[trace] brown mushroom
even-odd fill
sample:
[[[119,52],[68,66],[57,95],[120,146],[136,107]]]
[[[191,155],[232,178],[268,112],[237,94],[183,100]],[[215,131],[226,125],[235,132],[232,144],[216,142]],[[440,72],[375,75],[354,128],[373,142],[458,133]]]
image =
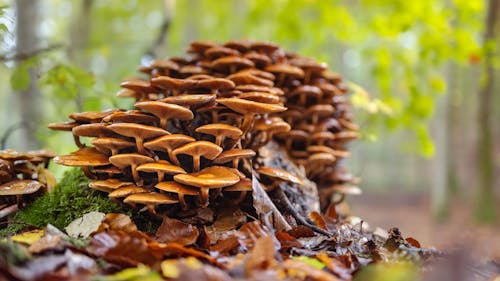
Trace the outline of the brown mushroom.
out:
[[[315,86],[309,85],[301,85],[295,89],[287,95],[291,98],[292,97],[299,96],[299,103],[304,107],[307,103],[308,99],[315,98],[317,102],[322,96],[322,92],[321,89]]]
[[[142,154],[146,154],[143,143],[145,139],[146,140],[169,134],[169,132],[160,128],[140,124],[128,123],[115,123],[117,124],[112,124],[107,127],[114,132],[121,135],[134,138],[137,147],[137,151]]]
[[[265,114],[281,112],[286,110],[285,106],[274,104],[268,104],[245,100],[237,98],[222,98],[217,100],[217,102],[229,108],[234,111],[244,115],[244,119],[241,128],[243,135],[249,130],[253,122],[255,114]]]
[[[158,118],[147,113],[143,112],[139,110],[130,110],[126,111],[121,111],[113,113],[103,118],[103,122],[122,123],[135,123],[149,125],[155,125],[159,123]]]
[[[169,160],[177,165],[181,165],[180,164],[175,154],[172,153],[175,149],[181,146],[191,142],[195,142],[195,139],[189,136],[181,134],[173,134],[169,135],[166,135],[149,141],[144,144],[145,147],[153,151],[162,151],[168,153]]]
[[[234,73],[235,72],[239,69],[244,68],[254,67],[255,64],[250,60],[242,57],[234,56],[227,56],[218,59],[212,62],[212,68],[218,71],[226,71],[230,73]]]
[[[0,196],[16,196],[17,198],[18,204],[21,203],[21,199],[22,195],[32,194],[40,190],[43,186],[39,181],[33,180],[13,180],[15,181],[10,181],[1,185],[0,186]]]
[[[105,153],[111,153],[111,155],[115,155],[119,153],[119,151],[125,149],[137,146],[135,144],[135,143],[125,140],[117,138],[102,137],[94,139],[91,143],[97,148],[97,149]]]
[[[160,120],[160,127],[166,130],[167,128],[167,124],[169,119],[174,118],[180,120],[189,120],[193,119],[194,115],[188,108],[174,104],[167,103],[158,101],[146,101],[144,102],[139,102],[135,104],[136,107],[147,111],[158,117]]]
[[[133,194],[141,193],[145,193],[149,192],[149,190],[142,187],[137,186],[133,185],[129,185],[129,186],[120,187],[114,190],[108,194],[108,197],[113,199],[126,197]]]
[[[147,193],[138,193],[129,195],[125,198],[124,202],[133,206],[137,204],[141,204],[146,205],[148,209],[151,214],[156,215],[155,207],[159,205],[165,205],[178,203],[178,200],[172,197],[165,194],[158,193],[152,192]]]
[[[70,122],[50,123],[48,126],[49,129],[59,131],[72,131],[73,128],[80,125],[80,123],[71,121]],[[80,141],[79,137],[73,134],[73,137],[74,141],[78,148],[83,148],[84,146]]]
[[[289,79],[298,78],[302,78],[304,75],[304,71],[301,69],[295,66],[289,64],[283,63],[281,64],[276,64],[268,66],[264,69],[267,71],[278,75],[278,79],[277,84],[279,85],[283,85],[285,81],[286,78],[289,77]]]
[[[73,113],[69,115],[69,117],[79,123],[98,123],[102,121],[102,119],[109,115],[119,111],[118,109],[110,109],[112,110],[107,110],[99,112],[83,112]]]
[[[200,157],[204,156],[202,157],[212,160],[216,158],[222,151],[223,149],[219,146],[213,143],[206,141],[197,141],[188,143],[174,150],[172,153],[176,156],[179,154],[185,154],[191,156],[193,160],[193,171],[198,172],[200,168]]]
[[[266,187],[266,191],[270,191],[277,187],[280,183],[284,182],[288,182],[300,185],[303,185],[303,182],[299,178],[292,174],[284,170],[277,168],[265,166],[260,167],[255,170],[259,174],[268,177],[272,179],[272,184],[267,186]]]
[[[100,166],[108,165],[110,163],[108,158],[105,154],[101,153],[94,148],[86,147],[78,150],[67,155],[58,156],[54,158],[54,162],[61,165],[70,166],[77,166],[82,167],[83,172],[90,178],[95,178],[95,176],[90,172],[89,167]]]
[[[236,139],[240,138],[243,132],[238,128],[230,125],[218,123],[209,124],[198,127],[195,131],[201,133],[211,135],[215,137],[215,144],[218,146],[222,146],[225,139],[227,138],[232,139]]]
[[[307,108],[306,113],[309,116],[311,116],[311,121],[314,125],[318,124],[321,118],[324,118],[332,115],[335,110],[333,106],[328,104],[316,104],[318,105],[314,105]]]
[[[245,92],[247,93],[242,93],[238,95],[238,98],[257,102],[273,104],[277,104],[281,103],[280,97],[276,95],[268,93],[258,92]]]
[[[174,165],[173,165],[167,161],[163,160],[158,160],[160,161],[154,162],[144,163],[137,167],[137,171],[141,172],[156,173],[157,175],[157,181],[160,182],[164,179],[164,175],[166,174],[173,175],[182,173],[186,173],[186,171],[181,167]]]
[[[199,172],[188,174],[179,174],[174,176],[174,180],[180,183],[200,188],[201,192],[201,205],[204,207],[208,206],[209,190],[212,189],[218,189],[229,186],[233,185],[240,181],[240,178],[232,172],[230,168],[224,167],[213,166],[204,169]]]
[[[101,191],[108,193],[119,188],[127,186],[130,186],[135,185],[131,182],[127,182],[116,179],[108,179],[104,180],[96,180],[89,183],[89,187],[96,190]]]
[[[239,160],[245,158],[250,158],[256,155],[255,151],[254,151],[250,149],[230,149],[232,150],[223,151],[214,161],[215,164],[223,164],[232,161],[233,168],[238,168]]]
[[[232,202],[236,205],[240,204],[244,199],[246,197],[247,193],[252,191],[253,190],[252,181],[251,179],[245,178],[243,179],[242,179],[237,183],[231,186],[224,188],[224,192],[240,192],[240,193],[237,199],[233,201]]]
[[[161,101],[166,103],[173,104],[185,107],[190,107],[194,106],[198,107],[211,102],[214,102],[216,98],[216,94],[184,94],[182,95],[172,96],[162,99]]]
[[[166,192],[173,193],[177,194],[177,197],[182,208],[185,209],[187,208],[187,205],[185,201],[185,197],[186,195],[193,196],[198,196],[200,195],[200,191],[183,185],[174,181],[171,181],[167,182],[160,182],[154,186],[158,189]]]
[[[120,154],[109,157],[109,161],[115,166],[121,169],[125,169],[130,166],[131,168],[133,178],[137,185],[142,186],[143,182],[140,178],[137,169],[138,166],[145,163],[154,162],[154,159],[143,155],[134,153],[128,154]]]

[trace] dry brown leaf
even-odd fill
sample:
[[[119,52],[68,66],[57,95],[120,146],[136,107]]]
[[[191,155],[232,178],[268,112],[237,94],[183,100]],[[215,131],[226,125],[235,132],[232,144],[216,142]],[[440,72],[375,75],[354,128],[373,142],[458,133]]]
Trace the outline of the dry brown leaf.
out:
[[[338,281],[342,280],[333,275],[326,272],[311,265],[304,261],[291,259],[287,259],[283,264],[283,266],[287,271],[287,275],[293,279],[295,277],[302,278],[307,277],[307,280],[322,281]]]
[[[164,217],[161,225],[158,229],[154,239],[158,242],[163,243],[177,243],[184,246],[194,244],[199,236],[199,232],[197,228],[191,225],[175,219]]]
[[[325,230],[328,230],[328,228],[325,220],[323,216],[319,213],[315,211],[314,211],[309,214],[310,219],[314,222],[315,225]]]
[[[100,232],[108,230],[120,230],[126,232],[132,232],[137,231],[137,227],[134,222],[130,219],[130,217],[124,214],[118,213],[108,213],[105,217],[99,228],[96,232]]]
[[[269,236],[263,236],[256,241],[252,251],[248,256],[244,264],[244,272],[246,277],[251,277],[254,271],[267,270],[278,264],[275,258],[274,245],[273,239]]]

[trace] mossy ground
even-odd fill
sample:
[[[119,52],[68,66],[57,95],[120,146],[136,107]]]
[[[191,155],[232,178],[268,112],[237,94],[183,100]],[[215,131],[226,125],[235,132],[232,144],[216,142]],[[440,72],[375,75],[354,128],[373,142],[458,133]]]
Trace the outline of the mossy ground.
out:
[[[106,213],[117,212],[132,215],[139,228],[146,232],[153,232],[157,227],[157,223],[151,221],[146,215],[138,214],[132,214],[132,210],[125,206],[121,206],[113,202],[98,192],[88,188],[88,180],[80,169],[72,169],[64,174],[63,178],[54,189],[54,190],[37,199],[33,203],[17,212],[6,228],[0,230],[0,236],[14,234],[29,225],[37,227],[43,227],[50,223],[60,229],[64,229],[69,223],[89,212],[96,211]]]

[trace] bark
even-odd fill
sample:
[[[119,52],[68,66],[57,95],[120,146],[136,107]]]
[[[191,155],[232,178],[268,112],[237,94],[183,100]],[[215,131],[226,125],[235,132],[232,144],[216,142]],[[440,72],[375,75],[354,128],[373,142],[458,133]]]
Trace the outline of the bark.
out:
[[[494,187],[494,155],[492,118],[494,87],[494,71],[493,62],[495,58],[495,50],[488,45],[494,40],[495,34],[495,27],[499,19],[500,9],[500,0],[489,0],[487,9],[488,13],[486,20],[483,41],[484,46],[482,72],[481,77],[479,93],[478,130],[478,136],[477,149],[478,155],[477,172],[478,178],[477,201],[475,211],[476,219],[483,222],[494,222],[496,219],[496,208],[495,203],[496,199]]]
[[[24,90],[19,91],[15,93],[15,102],[18,107],[18,111],[20,115],[20,123],[23,124],[23,128],[20,132],[20,138],[17,145],[21,150],[37,149],[42,146],[36,137],[36,122],[42,120],[40,108],[40,94],[37,85],[37,68],[33,66],[28,69],[29,77],[29,86]],[[28,1],[22,0],[16,0],[16,54],[28,54],[33,52],[38,49],[39,40],[37,34],[37,29],[40,21],[39,4],[39,0]],[[16,62],[19,64],[24,61],[21,60]]]

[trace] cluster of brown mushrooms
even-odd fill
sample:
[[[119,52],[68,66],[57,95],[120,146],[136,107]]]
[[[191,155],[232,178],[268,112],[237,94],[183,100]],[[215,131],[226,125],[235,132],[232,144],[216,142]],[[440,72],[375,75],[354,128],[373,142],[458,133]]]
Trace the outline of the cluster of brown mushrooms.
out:
[[[328,186],[348,181],[344,173],[337,169],[337,159],[346,157],[345,142],[357,137],[357,126],[352,123],[345,94],[346,90],[339,76],[328,72],[325,65],[287,53],[277,45],[265,42],[233,41],[221,45],[209,42],[193,42],[188,49],[189,56],[157,60],[139,69],[147,78],[130,78],[121,83],[122,90],[116,96],[135,99],[134,109],[74,113],[69,116],[72,121],[50,124],[49,129],[71,131],[79,150],[67,155],[56,157],[55,162],[64,165],[82,167],[87,176],[93,180],[90,185],[94,189],[107,192],[109,197],[133,206],[144,205],[154,214],[161,210],[174,210],[209,206],[225,198],[236,205],[242,203],[252,189],[251,172],[256,171],[267,185],[267,190],[274,190],[283,180],[293,185],[303,184],[300,179],[281,169],[259,165],[257,158],[259,148],[276,138],[285,146],[297,163],[304,165],[310,178],[322,186]],[[81,137],[93,139],[84,142]]]
[[[48,151],[44,150],[36,151],[32,151],[24,153],[10,150],[0,150],[0,209],[16,203],[20,204],[41,194],[52,188],[55,184],[55,180],[51,173],[47,170],[50,161],[55,155]]]

